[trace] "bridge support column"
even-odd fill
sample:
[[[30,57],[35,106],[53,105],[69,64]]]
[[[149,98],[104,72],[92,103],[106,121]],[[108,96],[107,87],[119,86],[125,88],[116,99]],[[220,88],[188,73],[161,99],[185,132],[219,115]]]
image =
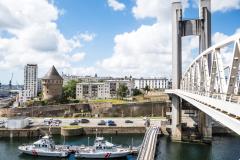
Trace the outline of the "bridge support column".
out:
[[[181,121],[181,105],[180,98],[176,96],[172,96],[172,122],[171,127],[172,133],[171,137],[173,141],[180,141],[182,140],[182,136]]]
[[[202,138],[203,142],[207,143],[211,143],[212,139],[212,121],[210,117],[208,115],[201,111],[199,111],[199,129],[200,133],[202,136]]]

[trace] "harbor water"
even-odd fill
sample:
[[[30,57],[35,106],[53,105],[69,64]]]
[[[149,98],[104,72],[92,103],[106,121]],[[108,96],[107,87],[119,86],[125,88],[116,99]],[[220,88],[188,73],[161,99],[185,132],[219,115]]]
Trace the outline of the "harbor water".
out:
[[[156,150],[156,160],[240,160],[240,136],[215,136],[213,139],[212,145],[201,144],[185,143],[178,143],[170,141],[169,138],[164,136],[160,138],[159,144]],[[68,159],[60,158],[33,157],[25,154],[20,154],[16,147],[22,144],[32,143],[38,139],[16,138],[0,138],[0,160],[62,160],[74,160],[74,157],[70,156]],[[126,134],[122,135],[103,135],[107,140],[111,141],[115,144],[125,146],[130,146],[133,139],[133,145],[136,146],[140,145],[142,141],[144,135],[140,134]],[[71,145],[82,145],[80,144],[88,145],[88,144],[92,145],[95,137],[93,134],[92,136],[78,137],[68,137],[54,136],[55,144],[63,144],[63,143]],[[121,160],[133,160],[137,157],[130,156]]]

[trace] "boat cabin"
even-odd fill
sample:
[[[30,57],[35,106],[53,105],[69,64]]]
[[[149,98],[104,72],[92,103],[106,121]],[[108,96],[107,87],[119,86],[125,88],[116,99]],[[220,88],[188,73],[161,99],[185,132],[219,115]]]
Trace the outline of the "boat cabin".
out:
[[[44,136],[44,137],[34,143],[33,144],[35,148],[43,148],[54,149],[55,147],[54,141],[48,136]]]
[[[114,145],[111,143],[107,141],[105,141],[103,137],[96,137],[95,141],[94,146],[96,150],[112,150],[115,145]]]

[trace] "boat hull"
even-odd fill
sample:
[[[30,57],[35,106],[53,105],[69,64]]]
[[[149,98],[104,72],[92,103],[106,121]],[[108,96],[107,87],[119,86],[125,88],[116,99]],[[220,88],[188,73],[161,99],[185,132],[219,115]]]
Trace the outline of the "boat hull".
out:
[[[22,153],[34,156],[38,156],[51,157],[66,157],[68,156],[68,152],[58,151],[43,151],[39,150],[29,149],[22,147],[17,148],[21,151],[19,152],[23,152]]]
[[[90,153],[92,152],[88,153],[76,153],[75,156],[77,158],[99,158],[97,159],[102,158],[102,159],[111,158],[116,158],[125,157],[131,153],[128,151],[125,152],[119,152],[121,153],[117,152],[119,153],[112,152],[102,153],[104,152],[100,153]]]

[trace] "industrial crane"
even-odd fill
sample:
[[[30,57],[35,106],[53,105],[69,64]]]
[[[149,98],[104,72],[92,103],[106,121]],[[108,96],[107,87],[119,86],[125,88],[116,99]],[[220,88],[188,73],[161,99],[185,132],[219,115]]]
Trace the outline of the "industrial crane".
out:
[[[12,72],[11,78],[9,82],[9,88],[11,91],[12,87],[12,84],[13,74]]]

